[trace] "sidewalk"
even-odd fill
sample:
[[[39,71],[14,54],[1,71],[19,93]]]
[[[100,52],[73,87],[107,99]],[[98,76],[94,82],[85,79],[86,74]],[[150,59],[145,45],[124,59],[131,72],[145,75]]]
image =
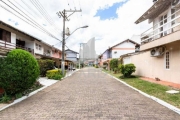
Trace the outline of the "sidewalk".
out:
[[[41,84],[44,86],[32,92],[27,96],[24,96],[18,99],[14,100],[14,102],[7,104],[9,103],[0,103],[0,111],[5,109],[13,105],[22,101],[31,96],[44,89],[49,86],[53,85],[55,83],[59,81],[57,80],[48,79],[45,77],[40,77],[38,80],[40,83]]]
[[[169,82],[165,81],[161,81],[160,79],[160,81],[156,81],[155,79],[145,77],[141,77],[140,79],[145,80],[150,82],[159,84],[171,87],[176,89],[180,89],[180,84]]]

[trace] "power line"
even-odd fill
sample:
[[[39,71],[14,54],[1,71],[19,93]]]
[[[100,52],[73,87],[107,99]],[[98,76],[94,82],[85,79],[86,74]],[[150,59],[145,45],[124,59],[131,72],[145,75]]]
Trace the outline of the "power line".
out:
[[[51,19],[43,9],[41,6],[43,6],[39,4],[41,3],[39,3],[35,0],[34,2],[34,0],[30,0],[31,2],[42,15],[53,27],[54,24],[54,28],[56,28],[56,31],[57,29],[59,34],[59,29],[57,28],[56,27],[53,21],[52,18]]]
[[[26,18],[28,21],[25,20],[21,18],[15,14],[14,13],[3,6],[2,5],[0,6],[9,12],[13,14],[17,17],[24,21],[35,28],[39,29],[37,28],[40,28],[36,25],[30,24],[33,23],[31,21]],[[62,41],[57,38],[53,35],[45,30],[44,31],[41,27],[40,30],[41,30],[47,34],[48,35],[52,37],[57,40],[61,41],[62,43]],[[13,8],[3,1],[1,0],[2,2],[15,11],[24,17],[24,16],[17,11]],[[30,21],[31,23],[27,22]]]
[[[28,8],[33,8],[31,7],[26,3],[22,0],[21,0],[25,6],[26,5]],[[35,9],[30,9],[34,11],[34,13],[37,13],[35,14],[39,13],[33,10]],[[49,21],[45,18],[45,19],[47,22]],[[55,31],[58,33],[59,33],[59,31]],[[41,13],[40,15],[42,15]],[[28,13],[29,13],[29,12],[28,11]],[[32,15],[32,14],[31,13],[31,15]],[[33,15],[33,17],[34,17],[34,16]],[[39,16],[38,15],[38,17],[39,17]],[[54,30],[53,29],[53,31],[54,31]]]
[[[38,0],[34,0],[38,3],[36,4],[39,4],[40,8],[42,8],[42,12],[43,10],[44,12],[47,16],[49,19],[50,17],[50,19],[54,25],[54,22],[52,18],[50,16],[46,10]]]
[[[7,3],[2,0],[2,2],[12,9],[19,14],[25,18],[30,22],[34,24],[35,26],[39,26],[37,27],[39,28],[47,33],[57,39],[55,36],[50,33],[48,33],[50,32],[46,30],[42,27],[36,22],[33,20],[25,13],[15,5],[11,2],[8,0],[10,3],[20,11],[30,18],[32,20],[30,20],[26,17],[13,8],[7,4]]]
[[[35,19],[35,16],[27,11],[23,6],[16,1],[15,0],[16,4],[17,4],[22,8],[28,13],[34,17]]]

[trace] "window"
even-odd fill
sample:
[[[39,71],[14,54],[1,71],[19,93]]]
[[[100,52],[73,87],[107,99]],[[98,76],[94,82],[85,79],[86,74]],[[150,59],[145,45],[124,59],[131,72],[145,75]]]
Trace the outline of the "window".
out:
[[[118,53],[116,52],[118,51],[114,51],[114,54]]]
[[[5,30],[1,29],[0,30],[0,40],[6,41],[7,42],[11,42],[11,33]]]
[[[38,44],[36,44],[36,48],[38,51]]]
[[[166,52],[165,57],[165,59],[166,69],[170,69],[170,52]]]
[[[41,45],[39,45],[39,50],[41,50]]]
[[[159,29],[160,35],[159,33],[160,37],[164,37],[162,36],[167,35],[167,31],[165,31],[167,28],[167,23],[166,25],[167,21],[167,14],[164,15],[163,15],[159,18],[160,22],[159,25],[160,23],[160,28]]]
[[[174,19],[175,18],[175,9],[171,9],[171,19]],[[173,20],[171,23],[172,27],[175,23],[175,20]]]
[[[36,48],[37,50],[41,50],[42,47],[40,47],[42,46],[36,43]]]

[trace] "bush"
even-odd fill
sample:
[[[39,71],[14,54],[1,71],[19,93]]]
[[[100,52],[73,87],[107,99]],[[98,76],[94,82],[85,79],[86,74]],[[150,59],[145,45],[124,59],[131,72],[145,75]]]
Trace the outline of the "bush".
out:
[[[135,64],[130,64],[122,65],[124,64],[119,64],[118,68],[119,68],[120,71],[123,75],[123,77],[131,77],[131,75],[134,71],[135,73],[135,68],[137,68],[133,65]]]
[[[112,59],[110,62],[110,69],[114,71],[118,68],[118,59]]]
[[[3,64],[6,66],[0,66],[3,70],[3,72],[0,72],[0,87],[2,87],[8,95],[14,95],[17,93],[23,92],[24,91],[32,86],[36,81],[39,75],[39,68],[38,64],[36,60],[29,52],[20,49],[16,49],[11,51],[7,54],[7,56],[3,62]]]
[[[59,80],[63,77],[62,72],[60,69],[56,69],[54,70],[48,70],[46,76],[47,77],[49,78],[47,79],[52,79]]]
[[[40,71],[40,75],[44,77],[45,76],[47,71],[53,69],[54,69],[54,61],[53,60],[45,59],[39,59],[38,62]]]

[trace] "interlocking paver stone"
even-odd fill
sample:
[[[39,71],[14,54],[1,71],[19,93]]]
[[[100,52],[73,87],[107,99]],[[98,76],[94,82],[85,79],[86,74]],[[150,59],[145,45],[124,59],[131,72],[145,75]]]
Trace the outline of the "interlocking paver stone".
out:
[[[119,82],[115,80],[111,77],[97,69],[93,68],[84,68],[71,76],[43,90],[23,101],[0,112],[0,120],[180,120],[180,115],[174,112],[150,99],[145,97],[137,92]]]

